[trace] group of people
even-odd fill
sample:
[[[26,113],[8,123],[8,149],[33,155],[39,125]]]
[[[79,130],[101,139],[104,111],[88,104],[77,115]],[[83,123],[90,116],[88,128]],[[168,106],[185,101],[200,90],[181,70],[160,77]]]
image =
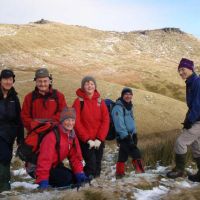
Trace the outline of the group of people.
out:
[[[16,137],[18,146],[24,142],[24,126],[29,134],[40,124],[48,122],[52,122],[57,124],[57,131],[59,135],[59,152],[57,146],[57,137],[53,129],[41,140],[36,166],[28,162],[25,165],[28,174],[37,180],[40,189],[45,189],[49,187],[60,187],[67,186],[71,184],[81,183],[100,176],[101,172],[101,163],[105,144],[105,140],[109,129],[110,121],[109,113],[106,105],[104,101],[97,90],[96,80],[92,76],[87,76],[82,79],[80,88],[76,91],[77,97],[74,102],[72,107],[68,107],[64,95],[58,90],[53,88],[52,83],[52,78],[46,68],[41,68],[36,70],[34,79],[35,83],[35,89],[25,96],[21,109],[18,97],[13,85],[15,80],[15,76],[12,70],[6,69],[2,70],[0,76],[0,191],[10,190],[10,166],[14,142]],[[117,134],[117,140],[120,147],[118,161],[116,165],[116,176],[121,177],[125,175],[124,165],[130,154],[133,159],[133,163],[136,168],[137,173],[144,172],[139,149],[137,147],[137,140],[135,124],[132,107],[132,98],[133,94],[131,88],[124,88],[112,113]],[[66,167],[62,161],[68,157],[70,168]],[[83,166],[83,159],[85,163]]]
[[[25,96],[21,109],[18,97],[13,85],[15,81],[15,76],[12,70],[6,69],[2,70],[0,76],[0,192],[10,189],[10,165],[12,157],[13,145],[17,137],[17,145],[24,143],[24,126],[29,134],[39,123],[52,122],[57,124],[57,132],[55,135],[55,130],[51,130],[42,140],[40,146],[36,165],[34,166],[30,163],[26,163],[26,169],[29,174],[36,179],[40,189],[45,189],[49,187],[60,187],[67,186],[71,184],[81,183],[100,176],[101,172],[101,162],[105,145],[105,141],[109,128],[110,120],[114,123],[117,143],[119,147],[118,158],[116,165],[116,177],[121,179],[125,174],[125,164],[129,156],[132,158],[132,162],[136,173],[145,173],[141,153],[137,145],[137,134],[132,103],[133,93],[130,88],[125,88],[121,91],[121,95],[117,100],[115,105],[112,110],[110,119],[107,107],[104,101],[97,90],[96,80],[92,76],[87,76],[82,79],[80,88],[76,91],[77,97],[73,103],[72,107],[68,107],[64,95],[58,90],[53,88],[52,83],[52,78],[46,68],[40,68],[35,73],[34,81],[36,86],[34,90]],[[190,180],[200,182],[200,96],[200,79],[194,71],[194,66],[193,61],[183,58],[178,67],[178,71],[181,77],[186,80],[186,93],[188,109],[184,123],[183,131],[177,139],[175,144],[176,162],[176,167],[166,175],[171,178],[181,177],[185,175],[185,158],[187,151],[187,146],[192,144],[193,155],[197,163],[199,171],[194,175],[189,176]],[[66,167],[62,161],[68,157],[70,168]],[[59,152],[57,147],[57,134],[59,135]],[[85,163],[83,166],[83,159]]]

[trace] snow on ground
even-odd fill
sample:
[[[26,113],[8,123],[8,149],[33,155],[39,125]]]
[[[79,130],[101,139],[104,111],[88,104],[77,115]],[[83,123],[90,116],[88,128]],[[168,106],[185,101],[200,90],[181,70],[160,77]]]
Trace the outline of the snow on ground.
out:
[[[108,190],[112,193],[118,193],[121,199],[152,200],[158,200],[168,195],[172,191],[178,192],[184,189],[192,188],[198,185],[197,183],[193,183],[186,179],[181,178],[174,180],[166,178],[165,174],[169,171],[169,167],[157,165],[155,169],[146,169],[146,173],[142,174],[135,174],[134,169],[133,171],[130,165],[126,171],[126,175],[121,179],[115,179],[115,165],[117,157],[118,148],[111,148],[107,145],[105,149],[104,157],[102,163],[102,173],[100,178],[94,179],[91,183],[91,188],[88,184],[82,189],[101,188],[103,192],[104,190]],[[20,199],[46,199],[57,199],[61,198],[62,193],[57,190],[45,191],[46,192],[37,191],[38,184],[33,184],[34,180],[27,176],[25,169],[21,168],[20,169],[12,171],[13,176],[21,177],[19,181],[16,181],[11,184],[12,189],[8,196],[16,196]],[[190,172],[194,172],[190,166]],[[3,195],[7,195],[6,193]]]

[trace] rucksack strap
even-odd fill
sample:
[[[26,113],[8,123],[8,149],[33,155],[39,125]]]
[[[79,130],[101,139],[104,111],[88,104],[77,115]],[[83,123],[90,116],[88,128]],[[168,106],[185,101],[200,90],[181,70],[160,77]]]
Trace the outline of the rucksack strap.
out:
[[[57,126],[55,126],[53,130],[54,133],[56,138],[56,143],[55,148],[57,152],[58,158],[58,163],[62,162],[61,161],[60,156],[60,136],[59,131]]]
[[[82,111],[84,106],[84,99],[80,97],[79,96],[80,106],[80,111]]]

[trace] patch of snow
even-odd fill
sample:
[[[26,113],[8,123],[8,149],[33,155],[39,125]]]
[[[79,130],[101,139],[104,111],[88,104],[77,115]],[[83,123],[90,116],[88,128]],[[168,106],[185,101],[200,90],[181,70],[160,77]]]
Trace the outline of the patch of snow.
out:
[[[23,187],[27,189],[36,189],[38,186],[38,184],[34,184],[25,182],[13,182],[11,185],[12,188]]]
[[[169,190],[169,189],[163,186],[158,186],[160,187],[155,187],[151,190],[143,190],[137,189],[139,190],[135,193],[134,194],[134,195],[136,199],[137,200],[156,200],[160,199],[161,196],[166,194]]]
[[[18,176],[25,175],[27,174],[26,170],[23,168],[21,168],[17,170],[13,170],[12,172],[14,176]]]

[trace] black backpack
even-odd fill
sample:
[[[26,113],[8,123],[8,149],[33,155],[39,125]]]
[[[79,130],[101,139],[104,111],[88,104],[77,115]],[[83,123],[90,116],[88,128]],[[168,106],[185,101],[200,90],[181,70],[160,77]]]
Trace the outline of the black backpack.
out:
[[[112,140],[116,139],[116,132],[114,124],[112,117],[112,113],[111,115],[113,109],[116,104],[117,103],[110,99],[105,99],[105,103],[107,107],[109,114],[110,119],[110,123],[108,133],[106,139],[107,140]],[[123,112],[125,117],[125,109],[123,106]]]

